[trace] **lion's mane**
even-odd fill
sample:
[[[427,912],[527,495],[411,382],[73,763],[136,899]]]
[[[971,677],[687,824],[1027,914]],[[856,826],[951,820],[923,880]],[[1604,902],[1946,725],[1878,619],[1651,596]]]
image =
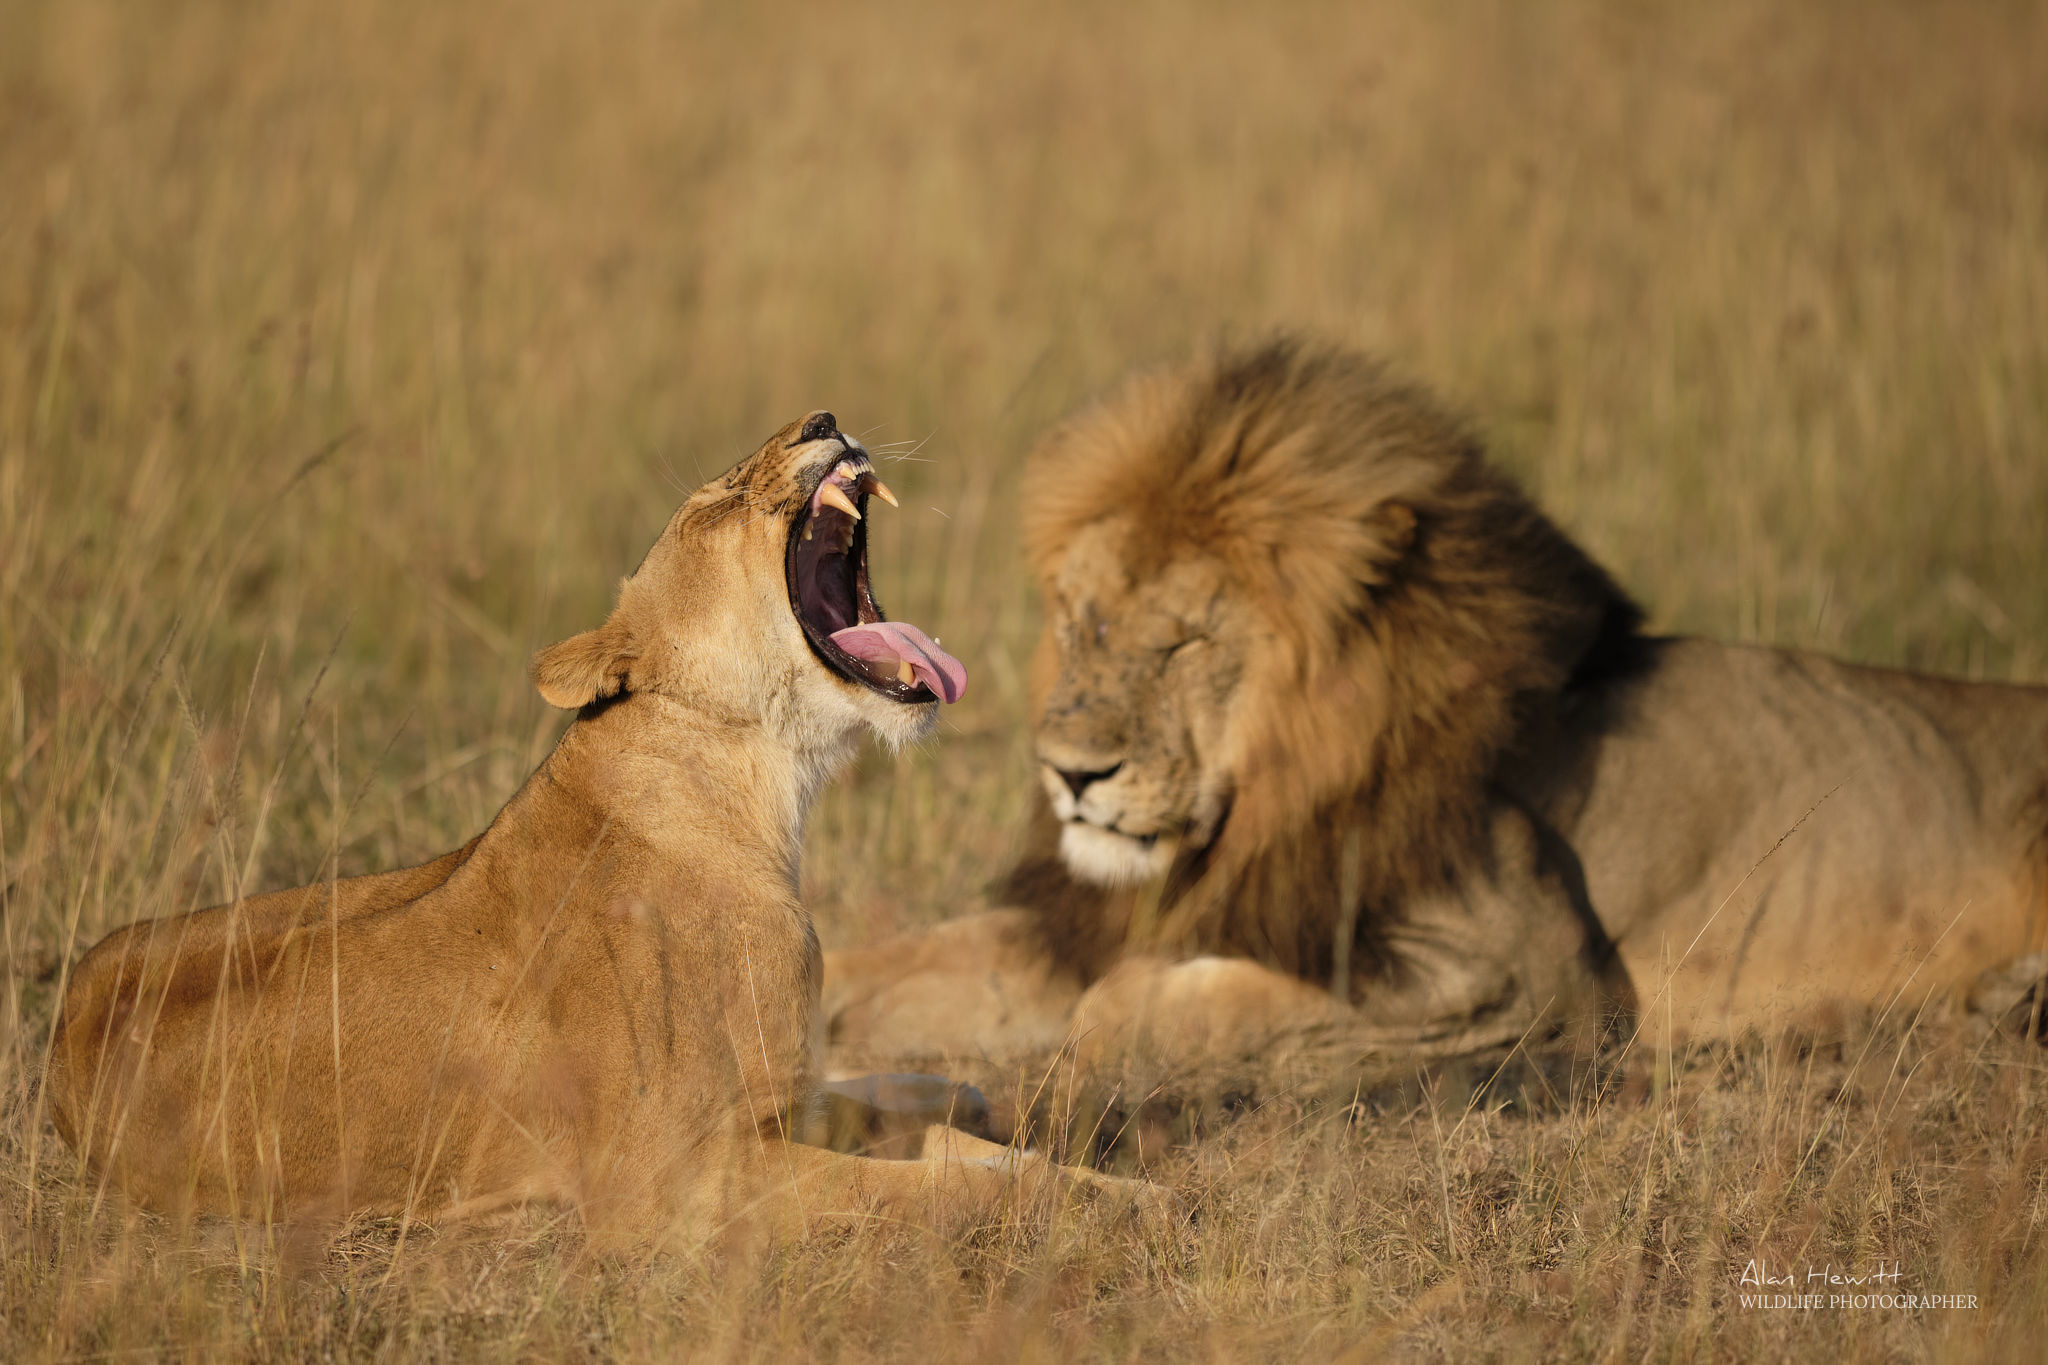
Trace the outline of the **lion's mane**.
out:
[[[1217,348],[1188,366],[1142,374],[1051,432],[1032,457],[1023,508],[1026,554],[1046,579],[1077,531],[1102,517],[1144,509],[1124,567],[1135,577],[1173,554],[1210,554],[1282,642],[1285,657],[1245,671],[1250,732],[1224,821],[1206,847],[1184,849],[1161,885],[1113,892],[1075,880],[1057,858],[1057,827],[1041,801],[1028,849],[999,890],[1012,903],[1036,910],[1048,950],[1092,980],[1124,951],[1214,952],[1249,957],[1310,980],[1367,979],[1386,961],[1381,938],[1409,898],[1445,887],[1478,856],[1491,776],[1527,719],[1575,680],[1624,656],[1640,624],[1640,611],[1604,572],[1487,460],[1468,427],[1368,357],[1284,336],[1251,348]]]

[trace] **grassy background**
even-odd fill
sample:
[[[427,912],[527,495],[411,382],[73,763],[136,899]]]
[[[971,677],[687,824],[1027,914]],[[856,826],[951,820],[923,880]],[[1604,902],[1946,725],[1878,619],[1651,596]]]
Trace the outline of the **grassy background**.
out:
[[[290,1271],[227,1231],[194,1241],[93,1198],[41,1117],[35,1086],[63,964],[110,926],[259,888],[427,858],[479,829],[560,729],[522,675],[532,648],[591,624],[683,492],[813,405],[900,456],[873,550],[884,603],[946,638],[974,679],[934,746],[867,760],[825,800],[812,828],[808,891],[827,941],[849,941],[968,908],[1002,862],[1027,791],[1021,676],[1036,622],[1007,511],[1034,435],[1132,364],[1180,355],[1200,336],[1295,325],[1380,349],[1473,414],[1507,464],[1649,604],[1657,624],[1990,678],[2048,678],[2048,11],[2029,3],[1444,4],[851,6],[116,3],[0,1],[0,1356],[782,1355],[1328,1355],[1359,1342],[1448,1359],[1585,1355],[2013,1358],[2048,1333],[2048,1138],[2040,1057],[1893,1030],[1841,1053],[1761,1045],[1682,1064],[1650,1098],[1523,1119],[1428,1105],[1392,1115],[1273,1105],[1163,1171],[1203,1213],[1185,1247],[1136,1245],[1085,1215],[936,1244],[903,1233],[746,1263],[597,1264],[545,1219],[512,1238],[362,1230],[312,1271]],[[1906,1288],[1979,1294],[1974,1313],[1741,1313],[1735,1283],[1745,1257],[1903,1265]]]

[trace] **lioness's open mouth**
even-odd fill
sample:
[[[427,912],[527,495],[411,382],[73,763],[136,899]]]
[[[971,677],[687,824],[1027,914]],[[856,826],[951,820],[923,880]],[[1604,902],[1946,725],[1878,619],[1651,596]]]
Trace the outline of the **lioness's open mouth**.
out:
[[[824,474],[790,531],[785,573],[792,609],[816,655],[835,672],[894,700],[915,704],[937,699],[951,703],[964,694],[967,674],[962,664],[913,624],[887,620],[872,594],[867,566],[865,509],[872,494],[895,506],[896,499],[875,475],[865,453],[852,448]]]

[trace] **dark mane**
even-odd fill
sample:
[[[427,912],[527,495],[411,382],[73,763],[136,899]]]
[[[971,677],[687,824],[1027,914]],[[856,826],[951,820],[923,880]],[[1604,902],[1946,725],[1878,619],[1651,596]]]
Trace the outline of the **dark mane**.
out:
[[[1291,651],[1297,686],[1252,701],[1255,730],[1223,824],[1207,847],[1185,851],[1162,885],[1114,892],[1075,881],[1058,860],[1056,824],[1041,807],[1023,856],[997,889],[1006,902],[1038,910],[1051,953],[1092,977],[1128,948],[1247,956],[1308,979],[1327,980],[1341,958],[1360,981],[1382,963],[1381,936],[1409,898],[1444,885],[1477,855],[1493,772],[1533,709],[1586,670],[1627,654],[1641,615],[1617,585],[1484,456],[1478,439],[1419,390],[1396,382],[1371,358],[1286,337],[1248,350],[1219,350],[1181,370],[1141,375],[1053,432],[1038,450],[1024,510],[1027,551],[1044,576],[1077,530],[1115,508],[1144,507],[1157,534],[1214,555]]]

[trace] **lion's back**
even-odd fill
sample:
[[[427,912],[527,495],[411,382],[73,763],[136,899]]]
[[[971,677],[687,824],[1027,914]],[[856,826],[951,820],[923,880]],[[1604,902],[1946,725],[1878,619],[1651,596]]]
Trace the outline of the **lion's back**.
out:
[[[1590,903],[1647,998],[1670,971],[1675,993],[1699,1007],[1746,1018],[1787,999],[1862,998],[1912,982],[1926,989],[1988,969],[2041,932],[2048,867],[2048,690],[1953,681],[1848,664],[1813,654],[1700,640],[1644,641],[1639,666],[1566,703],[1559,731],[1520,774],[1524,792],[1563,834],[1581,862]]]

